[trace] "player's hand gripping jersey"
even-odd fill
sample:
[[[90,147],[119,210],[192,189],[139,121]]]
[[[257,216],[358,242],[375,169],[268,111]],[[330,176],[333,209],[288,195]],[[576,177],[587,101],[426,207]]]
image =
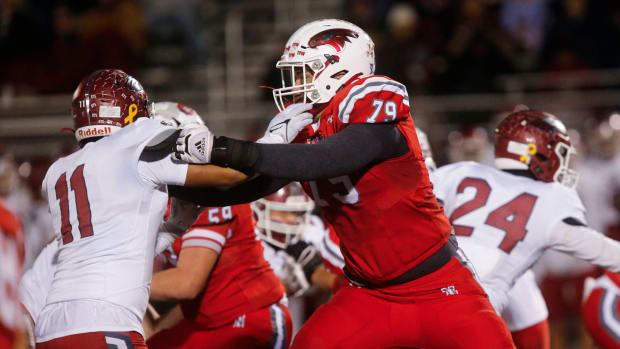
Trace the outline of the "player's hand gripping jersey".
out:
[[[210,275],[203,293],[195,299],[181,302],[183,313],[186,318],[207,328],[217,327],[232,321],[237,317],[276,303],[284,296],[284,290],[275,274],[263,257],[263,249],[254,232],[254,224],[249,203],[242,205],[206,208],[193,226],[181,237],[174,242],[170,249],[174,253],[170,255],[172,264],[183,248],[190,247],[209,248],[218,253],[219,257]]]
[[[409,97],[403,85],[384,76],[368,76],[352,82],[335,95],[323,112],[317,122],[305,128],[295,139],[296,143],[312,144],[340,132],[350,125],[363,123],[368,124],[393,123],[406,139],[409,151],[401,156],[374,164],[348,175],[304,182],[304,189],[321,208],[324,218],[337,231],[341,241],[341,248],[349,273],[373,283],[381,283],[398,277],[438,250],[449,238],[450,226],[434,196],[417,138],[410,112]]]
[[[185,181],[188,165],[173,162],[171,156],[155,157],[143,157],[143,151],[151,142],[155,144],[174,132],[174,128],[152,119],[140,118],[132,124],[96,142],[88,144],[78,151],[55,162],[49,169],[43,182],[43,191],[50,204],[54,230],[60,233],[61,245],[58,252],[56,269],[46,303],[37,320],[35,332],[37,343],[72,334],[96,331],[134,331],[142,333],[141,321],[147,306],[157,231],[168,202],[167,184],[182,185]]]
[[[551,248],[616,271],[620,270],[620,245],[585,226],[585,210],[575,191],[557,183],[549,183],[511,174],[494,168],[472,162],[462,162],[442,167],[433,173],[433,181],[437,198],[444,202],[444,209],[453,224],[459,243],[471,260],[496,310],[500,313],[508,301],[507,294],[518,278],[534,264],[545,250]]]

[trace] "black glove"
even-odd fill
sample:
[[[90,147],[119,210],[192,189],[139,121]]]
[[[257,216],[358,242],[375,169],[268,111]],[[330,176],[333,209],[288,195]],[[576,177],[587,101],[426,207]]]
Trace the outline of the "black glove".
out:
[[[286,253],[294,258],[296,262],[300,264],[307,279],[307,280],[311,280],[311,277],[314,272],[322,263],[322,259],[320,254],[317,249],[310,244],[303,241],[298,242],[288,246],[285,250]]]

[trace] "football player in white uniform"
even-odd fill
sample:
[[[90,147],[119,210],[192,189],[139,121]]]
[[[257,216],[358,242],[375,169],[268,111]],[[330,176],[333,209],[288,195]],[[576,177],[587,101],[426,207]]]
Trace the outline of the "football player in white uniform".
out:
[[[325,292],[332,292],[338,281],[344,278],[341,270],[344,265],[344,260],[337,244],[330,243],[330,230],[319,216],[313,215],[314,202],[306,195],[298,182],[293,182],[273,193],[250,204],[256,220],[256,234],[261,238],[265,257],[285,287],[287,294],[290,298],[288,304],[293,320],[293,334],[298,331],[306,317],[306,309],[303,295],[312,285]]]
[[[82,149],[55,162],[48,171],[42,185],[44,195],[48,198],[54,229],[58,234],[59,245],[54,275],[45,303],[36,319],[35,334],[38,348],[64,348],[69,346],[94,348],[112,345],[145,348],[141,323],[148,300],[156,238],[168,201],[167,185],[206,186],[231,185],[242,181],[247,177],[239,172],[213,166],[190,165],[172,159],[168,141],[176,139],[176,129],[167,123],[151,119],[146,94],[139,82],[122,71],[109,69],[94,72],[81,81],[73,95],[72,112],[76,137]],[[175,231],[174,226],[168,225],[169,231]]]
[[[47,244],[39,254],[30,268],[25,272],[20,281],[20,299],[23,307],[26,311],[27,323],[34,323],[45,304],[46,298],[51,286],[58,261],[58,252],[62,244],[59,240],[54,239]],[[177,127],[195,124],[205,125],[202,119],[192,108],[174,102],[156,102],[151,105],[151,117],[155,119],[172,122]],[[191,212],[187,208],[193,208],[178,200],[174,200],[171,215],[167,221],[174,221],[181,227],[190,226],[197,216],[197,212]],[[159,254],[173,242],[177,235],[161,230],[157,238],[155,255]],[[167,226],[159,226],[163,229]]]
[[[295,256],[291,256],[290,249],[293,245],[305,246],[312,244],[312,240],[320,240],[323,234],[321,230],[313,229],[317,224],[311,225],[311,213],[315,203],[303,192],[300,184],[296,182],[292,183],[267,196],[251,203],[252,211],[256,220],[255,233],[261,238],[265,257],[284,285],[289,296],[297,296],[302,294],[309,288],[312,273],[321,262],[319,253],[314,249],[301,260],[303,265],[297,262]]]
[[[482,284],[496,310],[503,316],[513,333],[523,331],[524,336],[515,336],[517,348],[549,348],[546,306],[529,269],[547,248],[560,251],[616,272],[620,270],[620,244],[587,227],[584,208],[574,188],[577,178],[576,172],[569,168],[571,158],[575,153],[563,124],[559,119],[545,112],[530,110],[521,110],[512,113],[500,123],[495,131],[495,168],[472,162],[460,162],[439,168],[432,176],[437,197],[443,202],[445,212],[454,226],[460,247],[466,252],[479,276]],[[518,338],[538,338],[537,344],[529,340],[522,341]]]

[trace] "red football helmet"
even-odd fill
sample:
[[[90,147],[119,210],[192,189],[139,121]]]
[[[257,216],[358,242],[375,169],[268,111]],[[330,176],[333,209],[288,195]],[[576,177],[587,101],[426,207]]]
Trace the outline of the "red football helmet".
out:
[[[263,240],[273,245],[281,248],[285,248],[292,242],[294,238],[301,238],[304,230],[309,223],[311,211],[314,209],[314,202],[304,192],[300,184],[296,182],[293,182],[288,185],[280,189],[276,192],[252,203],[251,205],[256,221],[256,232]]]
[[[106,136],[133,122],[139,117],[150,117],[147,95],[140,83],[134,78],[119,69],[106,69],[93,72],[82,80],[73,94],[72,109],[75,136],[78,141],[93,137]]]
[[[510,114],[501,122],[495,130],[495,163],[497,168],[508,170],[529,170],[538,179],[545,182],[557,182],[572,188],[577,184],[578,174],[570,168],[572,156],[576,154],[576,150],[571,144],[565,125],[556,117],[548,113],[535,110],[522,110]]]

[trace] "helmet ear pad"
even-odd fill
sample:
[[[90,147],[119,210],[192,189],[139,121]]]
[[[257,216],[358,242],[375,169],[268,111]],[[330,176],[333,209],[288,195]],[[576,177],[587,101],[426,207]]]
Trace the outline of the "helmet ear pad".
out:
[[[300,28],[289,38],[282,55],[276,65],[282,74],[282,88],[273,89],[274,100],[278,108],[282,111],[288,104],[300,101],[318,104],[329,102],[342,86],[356,76],[374,74],[375,61],[374,50],[374,44],[369,36],[362,29],[351,23],[345,21],[333,19],[327,19],[308,23]],[[300,73],[304,78],[302,84],[294,80]],[[312,80],[306,77],[307,70],[312,72]]]
[[[78,141],[89,138],[106,136],[133,122],[140,117],[150,117],[148,97],[140,83],[135,79],[121,70],[115,69],[96,70],[81,81],[74,92],[72,100],[72,112],[75,136]]]
[[[577,174],[570,167],[571,156],[576,155],[576,150],[572,146],[565,126],[561,121],[551,114],[535,110],[521,110],[510,114],[501,122],[495,130],[495,161],[496,167],[506,170],[529,170],[536,179],[546,182],[558,182],[571,187],[576,186]]]

